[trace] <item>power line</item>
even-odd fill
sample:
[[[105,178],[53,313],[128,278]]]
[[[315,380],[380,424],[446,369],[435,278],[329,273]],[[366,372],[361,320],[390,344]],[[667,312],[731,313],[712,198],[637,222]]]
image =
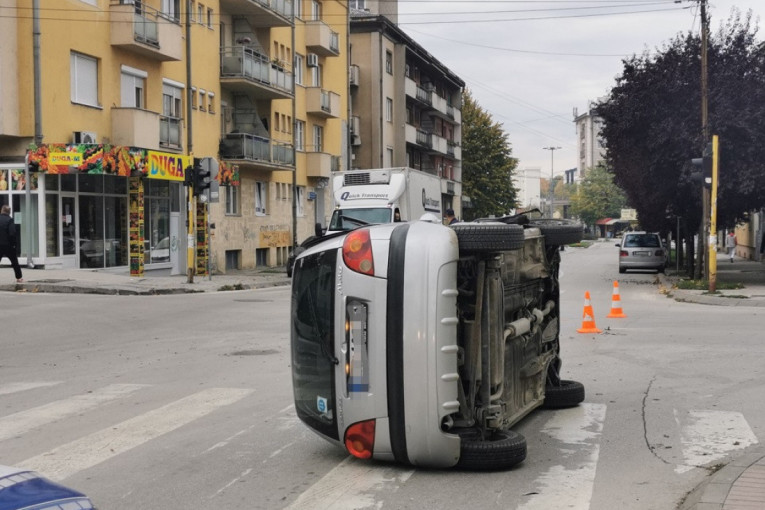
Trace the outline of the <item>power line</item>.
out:
[[[503,19],[460,20],[438,21],[408,22],[399,22],[398,25],[421,25],[444,24],[459,24],[484,23],[510,22],[521,21],[540,21],[579,18],[585,18],[624,15],[663,12],[667,12],[690,9],[690,6],[686,7],[682,7],[666,9],[659,9],[610,13],[553,16]]]

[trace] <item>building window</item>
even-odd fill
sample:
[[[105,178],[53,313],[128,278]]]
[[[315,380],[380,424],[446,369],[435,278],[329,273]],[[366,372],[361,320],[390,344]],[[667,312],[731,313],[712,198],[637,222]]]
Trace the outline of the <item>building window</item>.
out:
[[[268,262],[269,248],[256,248],[255,252],[256,256],[256,267],[268,267]]]
[[[323,126],[313,126],[313,152],[323,152]]]
[[[196,87],[191,87],[191,101],[192,101],[191,105],[192,109],[198,109],[197,91]]]
[[[298,151],[305,151],[305,121],[298,120],[295,124],[295,149]]]
[[[121,106],[133,108],[145,108],[145,81],[148,75],[145,71],[122,65],[121,68]]]
[[[267,208],[266,210],[267,200],[267,194],[268,184],[264,182],[256,182],[255,197],[255,212],[256,216],[263,216],[267,214]]]
[[[196,9],[195,8],[195,4],[194,0],[189,0],[188,5],[188,6],[190,17],[191,22],[195,21],[195,13]]]
[[[391,122],[393,121],[393,100],[390,98],[386,98],[386,121]]]
[[[293,70],[295,78],[295,83],[298,85],[303,85],[304,61],[304,57],[299,54],[295,54]],[[298,4],[301,2],[297,2]]]
[[[311,20],[318,21],[322,20],[322,4],[316,0],[312,0],[311,5]]]
[[[393,161],[394,151],[392,147],[387,147],[386,150],[386,155],[387,161],[384,162],[384,166],[387,167],[392,167],[393,165]]]
[[[389,74],[393,74],[393,65],[392,61],[393,59],[393,55],[391,51],[387,50],[386,51],[386,57],[385,64],[386,72]]]
[[[176,21],[179,21],[180,13],[181,12],[180,5],[180,0],[162,0],[161,12],[170,18]],[[193,14],[193,2],[190,6],[191,7],[191,11]]]
[[[322,65],[317,65],[319,66],[311,67],[312,87],[322,87]]]
[[[225,215],[239,215],[240,191],[240,186],[225,186]]]
[[[304,211],[304,207],[305,187],[301,186],[295,187],[296,215],[302,218],[305,214]]]
[[[96,59],[79,53],[72,52],[70,55],[70,68],[71,102],[92,106],[99,106],[98,97],[98,64]]]
[[[198,17],[197,15],[197,20],[200,24],[204,24],[204,18],[205,8],[203,4],[199,3],[198,4],[197,9]]]
[[[351,8],[358,9],[362,10],[366,8],[366,0],[349,0],[349,5]]]
[[[208,91],[207,96],[208,105],[207,110],[208,108],[208,113],[215,113],[214,100],[215,94],[212,92]]]
[[[212,28],[213,22],[213,10],[210,8],[208,8],[207,11],[207,24],[208,28]]]
[[[293,2],[294,16],[297,18],[302,19],[303,15],[302,2],[302,0],[298,0]]]
[[[199,110],[202,111],[206,111],[206,92],[204,89],[200,89],[199,94]]]

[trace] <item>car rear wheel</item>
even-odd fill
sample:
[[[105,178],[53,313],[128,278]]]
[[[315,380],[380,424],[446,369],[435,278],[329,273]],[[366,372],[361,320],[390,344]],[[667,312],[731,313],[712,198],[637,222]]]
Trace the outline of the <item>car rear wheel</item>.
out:
[[[524,234],[522,226],[513,224],[503,224],[457,223],[450,226],[457,235],[460,251],[468,253],[481,253],[501,251],[511,251],[521,249],[524,244]]]
[[[544,407],[550,409],[556,409],[561,408],[574,407],[584,401],[585,395],[585,389],[583,384],[577,381],[565,380],[561,380],[559,385],[550,385],[546,386],[545,391]]]
[[[527,450],[526,440],[522,435],[510,430],[505,430],[494,431],[490,436],[482,438],[479,430],[474,429],[460,434],[461,438],[460,457],[457,467],[470,470],[499,470],[512,468],[520,463],[526,458]]]
[[[545,244],[548,246],[558,246],[577,243],[581,241],[583,237],[583,228],[582,224],[576,221],[564,219],[547,219],[541,218],[533,220],[529,224],[530,227],[539,228],[542,234],[545,238]]]

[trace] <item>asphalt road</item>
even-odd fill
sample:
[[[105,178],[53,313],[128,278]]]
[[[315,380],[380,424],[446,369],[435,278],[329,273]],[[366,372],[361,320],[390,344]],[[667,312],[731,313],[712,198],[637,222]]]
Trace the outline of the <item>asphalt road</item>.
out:
[[[469,508],[606,510],[619,509],[671,509],[720,464],[738,456],[765,435],[761,330],[764,311],[679,303],[659,293],[654,273],[617,274],[615,247],[601,243],[586,249],[569,249],[562,254],[562,344],[564,377],[584,382],[588,394],[584,404],[574,409],[534,412],[516,428],[528,439],[528,459],[512,471],[488,473],[425,470],[354,460],[309,431],[295,418],[289,369],[289,291],[285,288],[168,296],[117,296],[26,294],[2,295],[3,333],[0,342],[0,463],[33,468],[84,492],[105,510],[215,508],[238,510],[286,508],[378,509]],[[596,322],[604,334],[579,334],[585,290],[591,293]],[[625,319],[608,319],[614,279],[618,279]]]

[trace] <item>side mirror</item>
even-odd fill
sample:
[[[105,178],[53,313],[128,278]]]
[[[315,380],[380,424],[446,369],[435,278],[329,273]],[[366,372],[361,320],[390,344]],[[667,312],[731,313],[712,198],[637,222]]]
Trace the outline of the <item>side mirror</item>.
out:
[[[323,229],[321,223],[317,222],[316,224],[315,222],[315,236],[317,237],[321,237],[323,234]]]

